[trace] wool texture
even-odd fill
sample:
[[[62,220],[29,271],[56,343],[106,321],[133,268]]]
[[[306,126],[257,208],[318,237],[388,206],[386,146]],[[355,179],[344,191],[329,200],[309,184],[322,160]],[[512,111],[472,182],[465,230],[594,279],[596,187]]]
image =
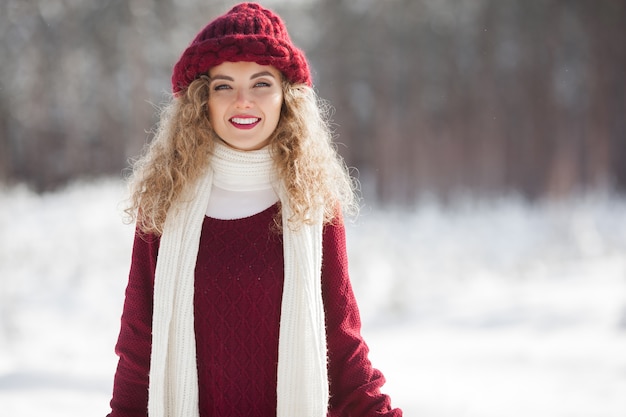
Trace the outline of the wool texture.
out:
[[[279,204],[275,204],[251,216],[232,220],[217,219],[207,216],[204,220],[196,269],[194,317],[198,366],[200,416],[259,417],[275,416],[277,404],[277,373],[280,313],[284,278],[283,236],[273,228],[276,217],[280,212]]]
[[[211,68],[225,62],[255,62],[260,65],[271,65],[278,69],[291,83],[300,83],[312,85],[309,67],[304,53],[292,43],[284,23],[278,15],[256,3],[241,3],[225,14],[216,18],[201,30],[182,54],[174,67],[172,77],[172,91],[176,94],[186,89],[191,82],[203,74],[207,74]]]
[[[202,225],[214,177],[230,182],[235,181],[245,190],[246,184],[253,190],[260,183],[274,180],[272,159],[268,148],[256,151],[238,151],[217,142],[211,162],[211,168],[198,182],[193,194],[186,196],[168,212],[160,245],[155,274],[152,334],[152,346],[148,408],[150,417],[198,417],[198,381],[193,313],[194,285],[194,273]],[[322,239],[322,217],[320,213],[312,224],[292,228],[288,220],[291,216],[288,199],[283,185],[277,181],[276,186],[281,201],[283,225],[284,281],[280,320],[277,388],[277,417],[322,417],[326,415],[329,401],[325,326],[321,286]]]
[[[264,417],[275,416],[280,312],[284,277],[283,235],[272,229],[275,216],[281,211],[278,203],[262,212],[235,220],[204,219],[195,271],[194,314],[199,386],[200,416]],[[350,415],[365,417],[397,417],[403,414],[390,406],[390,398],[380,392],[385,377],[370,364],[366,345],[360,333],[360,322],[357,303],[349,280],[345,230],[341,217],[324,226],[323,239],[322,294],[324,302],[328,351],[328,377],[330,384],[329,417],[339,417]],[[135,237],[118,342],[114,348],[120,360],[115,375],[110,417],[147,417],[151,344],[154,279],[160,241],[159,237],[138,231]]]

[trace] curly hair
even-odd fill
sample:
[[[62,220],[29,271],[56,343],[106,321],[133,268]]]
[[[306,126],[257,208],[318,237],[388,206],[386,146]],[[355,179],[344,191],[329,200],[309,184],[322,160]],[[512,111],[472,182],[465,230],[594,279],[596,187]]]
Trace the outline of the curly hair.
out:
[[[283,80],[283,103],[279,122],[268,143],[277,172],[285,187],[293,215],[288,221],[292,227],[312,222],[312,214],[321,211],[325,223],[331,222],[342,212],[353,216],[359,210],[356,196],[357,182],[351,177],[343,160],[337,152],[330,126],[331,105],[319,98],[312,88],[303,84],[292,84]],[[143,156],[134,162],[129,180],[130,192],[130,204],[125,210],[129,224],[136,220],[138,229],[143,233],[161,236],[168,211],[174,202],[182,198],[209,166],[215,140],[219,140],[208,119],[209,77],[205,75],[192,82],[187,89],[172,98],[170,102],[161,109],[160,120],[154,133],[154,137]]]

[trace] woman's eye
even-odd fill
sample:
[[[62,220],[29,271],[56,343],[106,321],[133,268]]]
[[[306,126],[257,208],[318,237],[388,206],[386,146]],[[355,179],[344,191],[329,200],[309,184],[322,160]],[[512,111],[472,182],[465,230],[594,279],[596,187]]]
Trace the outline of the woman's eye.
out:
[[[217,84],[219,85],[215,85],[213,88],[214,91],[217,91],[230,89],[230,86],[226,84]]]
[[[270,83],[263,81],[259,82],[258,81],[255,85],[255,87],[270,87],[271,85]]]

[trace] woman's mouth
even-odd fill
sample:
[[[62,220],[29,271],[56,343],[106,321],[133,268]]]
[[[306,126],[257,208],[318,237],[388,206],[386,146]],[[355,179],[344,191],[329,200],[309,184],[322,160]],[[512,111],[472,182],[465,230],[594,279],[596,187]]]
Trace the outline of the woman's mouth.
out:
[[[235,127],[239,129],[251,129],[255,127],[261,120],[260,118],[254,117],[234,117],[230,119],[231,124]]]

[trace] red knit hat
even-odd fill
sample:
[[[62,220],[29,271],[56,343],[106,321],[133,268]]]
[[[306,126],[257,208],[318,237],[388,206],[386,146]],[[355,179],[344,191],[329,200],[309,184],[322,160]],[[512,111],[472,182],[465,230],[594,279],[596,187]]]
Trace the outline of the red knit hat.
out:
[[[303,83],[311,86],[311,78],[308,65],[304,53],[293,45],[283,22],[275,13],[255,3],[241,3],[225,14],[216,18],[199,32],[174,67],[172,77],[172,90],[176,94],[187,88],[191,82],[203,74],[208,73],[209,69],[224,62],[237,62],[242,61],[255,62],[261,65],[271,65],[278,69],[291,83]]]

